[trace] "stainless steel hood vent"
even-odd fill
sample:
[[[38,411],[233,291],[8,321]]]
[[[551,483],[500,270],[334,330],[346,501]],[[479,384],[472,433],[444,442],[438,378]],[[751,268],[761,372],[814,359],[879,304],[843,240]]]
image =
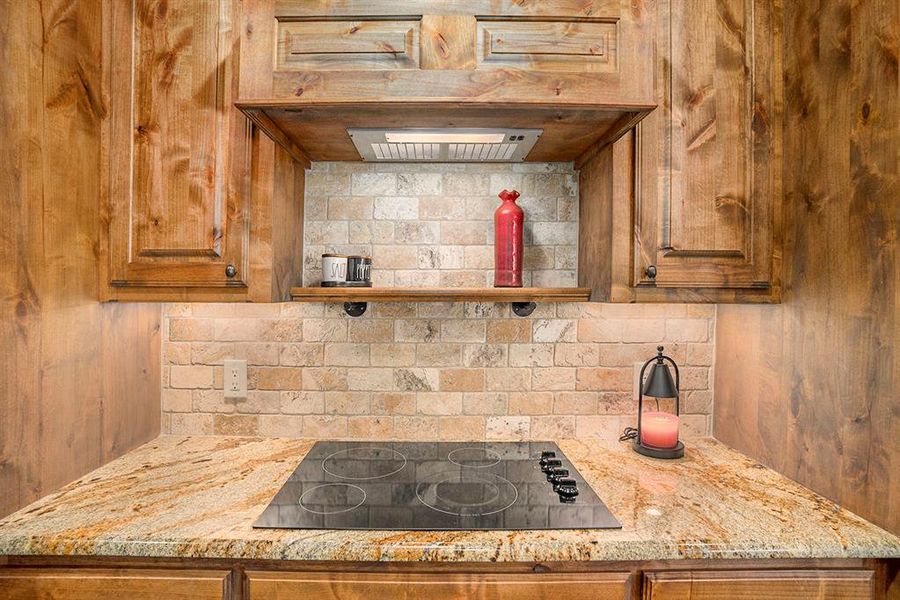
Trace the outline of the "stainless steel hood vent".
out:
[[[364,161],[387,162],[519,162],[524,160],[542,133],[543,129],[467,128],[445,128],[437,129],[415,128],[351,128],[346,130]]]

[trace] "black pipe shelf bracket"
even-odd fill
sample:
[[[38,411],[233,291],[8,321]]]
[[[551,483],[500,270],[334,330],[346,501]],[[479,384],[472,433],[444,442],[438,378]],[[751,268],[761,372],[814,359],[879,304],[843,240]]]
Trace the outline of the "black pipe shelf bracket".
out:
[[[360,317],[366,312],[367,308],[367,302],[345,302],[343,305],[344,312],[351,317]]]
[[[532,314],[536,307],[536,302],[512,302],[511,305],[512,312],[516,315],[520,317],[526,317]]]

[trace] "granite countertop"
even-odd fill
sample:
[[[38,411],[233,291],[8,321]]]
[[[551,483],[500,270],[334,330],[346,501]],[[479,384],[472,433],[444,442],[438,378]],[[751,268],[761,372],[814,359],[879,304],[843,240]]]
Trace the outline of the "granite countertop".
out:
[[[621,530],[486,531],[418,531],[254,530],[251,525],[314,442],[301,440],[222,437],[170,437],[164,435],[0,521],[0,555],[65,555],[373,561],[532,561],[766,558],[823,558],[900,557],[900,539],[712,439],[690,443],[683,461],[662,461],[639,456],[625,445],[581,440],[561,440],[557,443],[624,526]]]

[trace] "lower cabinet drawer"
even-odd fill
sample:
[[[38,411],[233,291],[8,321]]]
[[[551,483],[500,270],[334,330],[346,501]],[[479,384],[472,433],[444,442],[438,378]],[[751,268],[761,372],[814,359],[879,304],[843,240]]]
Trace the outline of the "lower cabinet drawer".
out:
[[[874,593],[874,572],[866,569],[848,569],[844,570],[780,570],[682,571],[646,572],[644,578],[644,600],[806,600],[872,600]]]
[[[393,598],[438,600],[464,598],[477,598],[487,600],[557,600],[561,598],[568,600],[624,600],[632,598],[633,591],[631,574],[626,572],[577,574],[434,574],[388,573],[274,573],[249,571],[247,575],[249,582],[250,600],[288,600],[314,598],[338,599],[343,600]]]
[[[124,569],[89,569],[16,568],[12,569],[0,569],[0,599],[9,600],[99,600],[222,600],[225,595],[229,571]]]

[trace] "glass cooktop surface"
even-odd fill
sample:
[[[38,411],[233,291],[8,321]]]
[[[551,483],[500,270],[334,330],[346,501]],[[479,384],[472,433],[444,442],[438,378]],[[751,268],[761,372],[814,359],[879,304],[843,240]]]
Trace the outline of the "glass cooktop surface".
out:
[[[426,530],[533,529],[592,529],[621,528],[620,524],[557,446],[551,442],[320,442],[315,444],[254,524],[256,528]]]

